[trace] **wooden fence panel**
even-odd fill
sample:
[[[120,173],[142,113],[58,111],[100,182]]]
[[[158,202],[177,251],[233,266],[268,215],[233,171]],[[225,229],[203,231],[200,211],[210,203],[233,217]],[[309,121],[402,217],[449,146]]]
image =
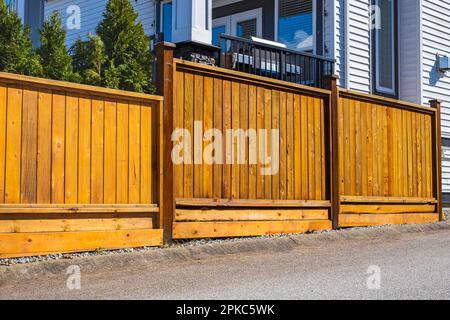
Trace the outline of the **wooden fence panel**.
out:
[[[341,196],[340,217],[340,226],[375,225],[394,223],[418,223],[426,221],[435,221],[439,219],[437,204],[438,196],[436,187],[439,182],[433,175],[433,126],[435,109],[411,105],[388,99],[353,93],[342,89],[338,108],[339,130],[340,192]]]
[[[9,239],[33,238],[36,233],[75,231],[89,231],[130,229],[131,234],[139,229],[160,229],[156,224],[158,212],[158,181],[153,177],[158,175],[158,155],[159,141],[154,136],[161,127],[159,113],[163,111],[161,97],[65,83],[1,73],[0,78],[0,225],[5,226],[0,228],[0,257],[34,253],[26,251],[8,251],[6,244]],[[145,239],[139,236],[142,245],[161,243],[162,232],[152,232],[158,239]],[[103,247],[111,247],[107,242],[95,241],[95,247],[81,245],[80,249]],[[51,216],[41,219],[36,214],[54,212]],[[89,215],[77,215],[88,207]],[[73,249],[69,246],[57,251],[69,251]],[[15,237],[14,233],[24,233],[24,237]],[[114,215],[103,216],[112,209]],[[21,211],[21,218],[14,215]],[[39,247],[39,251],[46,252],[43,248]],[[77,214],[67,214],[67,210]]]
[[[208,67],[175,59],[174,74],[173,119],[174,129],[185,130],[183,138],[174,141],[178,156],[185,161],[174,165],[174,190],[179,210],[192,210],[192,217],[201,216],[194,214],[199,201],[215,213],[199,217],[199,224],[178,220],[178,208],[175,215],[174,238],[195,234],[195,238],[246,234],[237,224],[241,221],[251,220],[244,208],[236,209],[236,219],[223,231],[212,232],[223,205],[234,207],[233,203],[240,202],[249,207],[259,206],[270,201],[283,211],[282,218],[286,213],[282,209],[291,201],[297,201],[297,207],[301,208],[305,203],[316,204],[317,212],[326,211],[327,216],[315,215],[322,224],[278,224],[278,226],[289,226],[286,232],[293,226],[301,230],[306,226],[329,228],[329,201],[327,181],[327,149],[325,135],[325,120],[328,110],[327,100],[329,92],[295,85],[290,87],[284,83],[222,69]],[[281,228],[256,227],[248,229],[248,235],[254,234],[256,229],[261,234],[275,232]],[[266,220],[272,220],[273,215],[268,211],[260,210],[261,216],[266,215]],[[266,154],[278,163],[267,163],[263,161]],[[222,141],[222,149],[213,147],[217,138]],[[213,148],[214,161],[208,162],[207,158]],[[298,221],[307,220],[309,216],[298,215]],[[242,140],[237,137],[239,132],[245,133]],[[275,131],[278,135],[271,139]],[[267,140],[258,139],[265,136]]]

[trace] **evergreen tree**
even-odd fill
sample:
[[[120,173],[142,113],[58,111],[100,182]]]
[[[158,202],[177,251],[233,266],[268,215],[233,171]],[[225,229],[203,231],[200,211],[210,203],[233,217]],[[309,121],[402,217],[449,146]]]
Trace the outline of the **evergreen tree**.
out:
[[[153,88],[151,80],[151,69],[152,57],[150,51],[149,40],[145,34],[142,23],[136,21],[138,16],[129,0],[109,0],[105,11],[103,15],[103,20],[96,29],[97,33],[103,41],[107,55],[107,58],[104,64],[103,77],[103,84],[109,87],[140,92],[153,92]]]
[[[41,46],[37,51],[40,57],[43,68],[43,75],[47,78],[57,80],[74,81],[77,77],[73,74],[72,59],[68,52],[65,42],[66,42],[66,32],[62,25],[62,21],[58,12],[54,11],[48,19],[45,20],[40,31],[40,40]]]
[[[42,76],[42,68],[38,56],[35,54],[30,36],[30,28],[24,28],[21,20],[14,10],[8,8],[4,1],[0,0],[0,71],[27,75],[34,76]]]
[[[71,49],[71,53],[73,58],[73,68],[80,76],[80,81],[85,84],[100,86],[102,85],[102,74],[103,66],[106,61],[106,53],[104,44],[100,37],[89,34],[88,37],[89,41],[83,41],[79,37]]]

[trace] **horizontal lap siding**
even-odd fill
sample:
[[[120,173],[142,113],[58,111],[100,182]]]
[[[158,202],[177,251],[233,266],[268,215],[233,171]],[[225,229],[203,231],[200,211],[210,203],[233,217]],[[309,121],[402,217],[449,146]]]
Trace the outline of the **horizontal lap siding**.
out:
[[[72,5],[76,5],[80,7],[81,15],[81,29],[67,29],[67,38],[66,43],[68,47],[72,46],[76,40],[80,37],[84,40],[86,40],[89,33],[95,34],[96,28],[103,18],[103,13],[105,9],[107,2],[106,0],[50,0],[45,2],[45,7],[44,14],[46,18],[54,11],[59,11],[63,20],[63,25],[66,26],[66,21],[71,15],[71,13],[67,13],[67,8]],[[148,36],[155,34],[155,7],[156,5],[154,0],[141,0],[137,1],[130,1],[138,14],[138,18],[143,24],[145,32]]]
[[[450,95],[449,91],[450,85],[450,78],[445,74],[438,72],[437,68],[436,53],[450,55],[450,1],[446,0],[422,0],[422,46],[423,64],[422,68],[423,96],[423,104],[428,104],[429,100],[438,99],[442,100],[441,110],[442,136],[450,139]]]
[[[153,172],[154,144],[152,110],[156,105],[113,100],[69,93],[0,83],[0,203],[15,204],[111,204],[119,203],[140,204],[150,204],[156,201],[153,197]]]
[[[265,199],[282,200],[326,200],[325,137],[324,123],[325,107],[323,99],[304,95],[293,92],[228,79],[189,71],[177,70],[175,74],[174,107],[174,127],[188,129],[192,141],[184,141],[185,151],[192,147],[190,163],[175,165],[175,194],[177,198]],[[199,147],[203,145],[203,151],[208,150],[211,140],[204,141],[200,143],[194,140],[194,121],[198,121],[203,132],[199,134],[200,140],[208,129],[217,128],[223,135],[223,150],[216,150],[223,158],[223,164],[207,164],[202,157],[202,153]],[[233,140],[234,151],[226,148],[226,129],[268,129],[267,133],[269,144],[262,143],[250,144],[248,139],[238,147],[237,139]],[[275,141],[279,146],[279,165],[276,172],[264,175],[262,170],[266,166],[259,161],[250,164],[250,155],[262,153],[270,155],[273,147],[271,143],[271,129],[279,129],[279,138]],[[243,162],[238,164],[237,150],[242,150]],[[202,163],[193,164],[196,151],[200,153],[197,157]],[[234,155],[233,163],[226,163],[227,155],[230,159]]]
[[[346,48],[347,60],[346,67],[348,72],[347,77],[347,88],[364,92],[369,93],[371,89],[370,82],[371,82],[370,57],[371,57],[370,50],[371,47],[370,42],[369,8],[370,4],[370,0],[349,0],[346,4],[346,30],[347,39]],[[340,8],[343,4],[339,1],[339,6]]]

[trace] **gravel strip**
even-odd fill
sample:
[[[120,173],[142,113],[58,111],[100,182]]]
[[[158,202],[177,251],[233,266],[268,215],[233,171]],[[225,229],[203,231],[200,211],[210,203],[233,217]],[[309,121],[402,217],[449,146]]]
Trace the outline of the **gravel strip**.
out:
[[[34,256],[18,258],[0,259],[0,266],[10,266],[18,264],[26,264],[44,261],[49,261],[65,259],[68,260],[78,258],[107,255],[116,255],[137,252],[145,252],[159,250],[166,248],[173,248],[192,247],[217,244],[240,242],[248,240],[262,239],[279,238],[295,236],[304,236],[310,234],[340,233],[343,229],[339,229],[337,230],[323,230],[304,233],[265,235],[261,236],[249,237],[219,238],[212,238],[188,240],[175,240],[171,245],[167,245],[160,247],[152,247],[130,248],[115,250],[100,250],[76,253],[55,254],[51,254],[43,256]],[[389,226],[372,226],[370,227],[358,227],[350,228],[353,230],[361,230],[382,229]],[[450,208],[444,210],[445,220],[447,224],[450,220]],[[436,222],[428,225],[438,225],[443,222]]]

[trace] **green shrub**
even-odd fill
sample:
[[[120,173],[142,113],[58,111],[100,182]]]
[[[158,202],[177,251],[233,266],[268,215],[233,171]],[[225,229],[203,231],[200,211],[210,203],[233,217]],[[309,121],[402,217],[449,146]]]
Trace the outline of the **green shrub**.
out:
[[[37,51],[40,57],[43,70],[43,76],[47,78],[56,80],[75,81],[78,79],[77,75],[74,75],[72,65],[72,59],[66,47],[66,32],[62,25],[62,21],[58,12],[54,11],[48,19],[45,20],[40,31],[40,40],[41,46]]]
[[[153,86],[151,80],[151,72],[152,56],[150,52],[149,40],[145,34],[142,23],[136,21],[138,16],[129,0],[109,0],[103,15],[103,20],[98,26],[96,30],[97,34],[102,40],[104,44],[107,58],[102,73],[104,78],[102,83],[108,87],[139,92],[153,92]]]
[[[71,49],[71,53],[73,58],[73,66],[74,68],[80,76],[82,83],[97,86],[103,86],[103,81],[102,76],[103,66],[106,61],[106,53],[104,44],[100,37],[89,34],[88,37],[88,41],[77,40]]]
[[[0,0],[0,71],[33,76],[42,76],[42,66],[39,59],[34,50],[30,36],[30,32],[29,28],[24,28],[20,17],[12,10],[7,7],[4,1]]]

